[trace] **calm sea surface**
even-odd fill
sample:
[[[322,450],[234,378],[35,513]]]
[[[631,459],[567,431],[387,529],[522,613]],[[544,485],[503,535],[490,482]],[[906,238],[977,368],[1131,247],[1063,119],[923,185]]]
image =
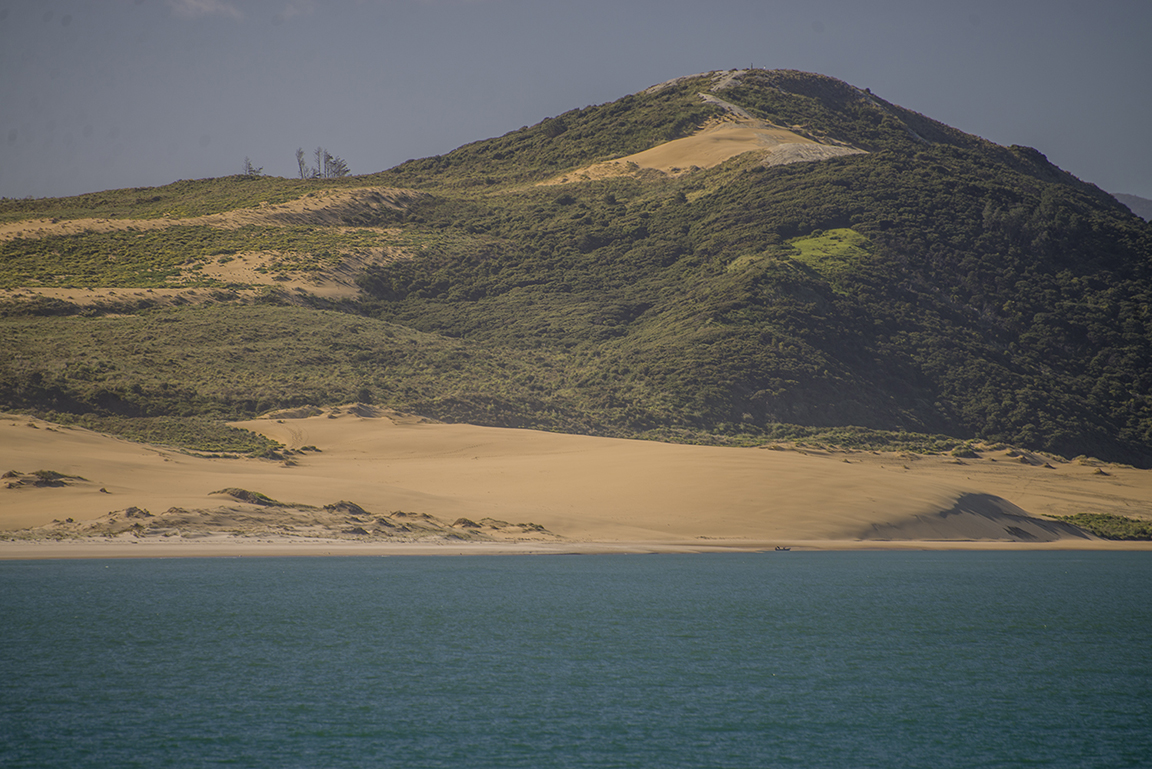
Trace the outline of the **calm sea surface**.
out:
[[[372,767],[1152,767],[1152,553],[793,552],[726,555],[208,559],[0,562],[0,767]]]

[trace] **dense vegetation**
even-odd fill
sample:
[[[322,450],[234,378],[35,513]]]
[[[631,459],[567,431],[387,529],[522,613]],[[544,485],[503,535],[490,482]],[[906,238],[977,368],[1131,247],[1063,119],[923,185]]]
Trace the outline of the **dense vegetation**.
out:
[[[453,420],[684,440],[760,441],[805,433],[899,441],[944,450],[971,438],[1152,465],[1152,230],[1112,198],[1049,164],[1035,149],[998,147],[830,79],[790,72],[755,72],[721,93],[763,119],[869,150],[868,154],[766,168],[751,154],[676,178],[653,173],[557,186],[535,185],[566,170],[638,151],[689,132],[719,111],[698,97],[711,83],[703,77],[548,119],[538,125],[368,177],[319,182],[238,178],[103,195],[86,210],[78,198],[0,204],[0,216],[161,215],[174,208],[188,215],[286,199],[331,183],[414,188],[426,193],[387,220],[350,215],[346,225],[399,225],[416,256],[372,267],[360,278],[368,300],[332,311],[283,306],[270,294],[260,307],[215,306],[144,310],[131,317],[83,318],[62,309],[8,309],[0,362],[0,404],[99,415],[237,417],[288,405],[370,400]],[[317,268],[345,242],[379,236],[345,230],[170,228],[159,231],[35,239],[5,242],[0,286],[86,279],[113,285],[159,285],[180,266],[236,248],[287,248]]]
[[[40,416],[58,424],[73,425],[141,442],[186,447],[208,452],[222,452],[226,455],[237,454],[274,458],[283,458],[279,451],[283,448],[280,444],[256,433],[222,424],[219,420],[201,417],[175,417],[171,416],[147,417],[102,416],[94,413],[49,412],[41,412]]]
[[[1084,529],[1104,539],[1132,541],[1136,540],[1147,541],[1152,540],[1152,522],[1145,520],[1135,519],[1117,515],[1081,513],[1069,516],[1055,516],[1060,519]]]

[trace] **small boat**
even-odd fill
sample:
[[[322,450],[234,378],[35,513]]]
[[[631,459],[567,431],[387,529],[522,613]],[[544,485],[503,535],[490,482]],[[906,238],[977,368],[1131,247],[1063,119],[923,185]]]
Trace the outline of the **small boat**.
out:
[[[789,551],[792,549],[789,547],[775,546],[775,551]]]

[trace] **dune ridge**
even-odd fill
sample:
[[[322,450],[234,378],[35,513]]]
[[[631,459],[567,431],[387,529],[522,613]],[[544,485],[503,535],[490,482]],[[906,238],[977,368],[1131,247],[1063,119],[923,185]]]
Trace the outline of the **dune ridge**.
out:
[[[203,457],[167,448],[143,445],[18,415],[0,416],[0,466],[14,473],[0,490],[0,557],[60,557],[72,554],[181,554],[310,552],[644,552],[772,549],[776,547],[1019,547],[1142,548],[1150,543],[1111,543],[1042,516],[1086,512],[1139,514],[1152,510],[1152,472],[1091,462],[1050,462],[1016,452],[987,452],[979,459],[773,447],[781,450],[695,446],[447,424],[360,404],[334,409],[304,409],[237,424],[285,443],[287,460]],[[15,483],[38,469],[60,476],[55,486]]]

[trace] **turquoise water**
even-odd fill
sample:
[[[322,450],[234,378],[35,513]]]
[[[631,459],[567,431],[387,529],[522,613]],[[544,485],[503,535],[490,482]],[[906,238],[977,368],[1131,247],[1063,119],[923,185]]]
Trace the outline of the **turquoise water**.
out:
[[[1152,553],[793,552],[727,555],[209,559],[0,562],[0,766],[473,767],[1152,767]]]

